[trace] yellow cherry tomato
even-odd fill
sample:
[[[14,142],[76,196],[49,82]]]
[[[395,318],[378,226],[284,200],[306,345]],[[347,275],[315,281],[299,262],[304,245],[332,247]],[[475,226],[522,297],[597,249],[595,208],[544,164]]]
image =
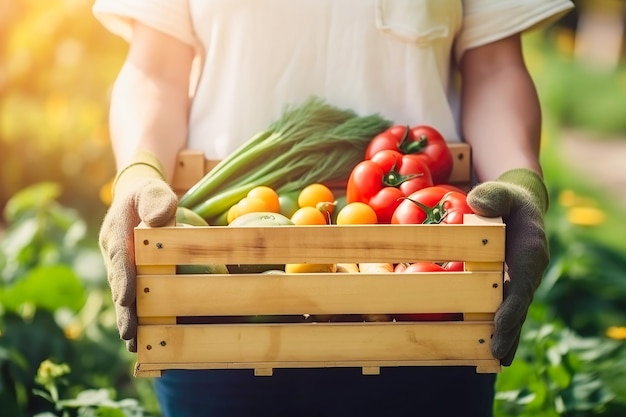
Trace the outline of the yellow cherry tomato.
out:
[[[276,213],[280,213],[280,207],[279,196],[277,192],[270,187],[266,186],[257,186],[252,189],[248,192],[247,197],[252,198],[256,198],[260,199],[265,202],[266,207],[266,211],[268,211]]]
[[[376,213],[373,208],[366,204],[361,202],[352,202],[345,205],[337,214],[336,223],[338,225],[353,224],[377,224],[378,222]]]
[[[239,216],[238,209],[238,204],[233,204],[235,205],[231,206],[227,213],[227,223],[229,224],[235,219]]]
[[[253,197],[243,197],[237,204],[236,212],[237,218],[243,214],[257,212],[262,212],[269,211],[266,206],[265,201],[259,198]]]
[[[298,196],[298,203],[299,207],[317,207],[321,203],[333,203],[335,200],[334,194],[330,188],[322,184],[318,183],[315,183],[308,185],[301,190]]]
[[[325,215],[321,211],[314,207],[309,206],[305,206],[299,208],[291,217],[291,221],[296,225],[324,225],[328,224],[328,220]]]

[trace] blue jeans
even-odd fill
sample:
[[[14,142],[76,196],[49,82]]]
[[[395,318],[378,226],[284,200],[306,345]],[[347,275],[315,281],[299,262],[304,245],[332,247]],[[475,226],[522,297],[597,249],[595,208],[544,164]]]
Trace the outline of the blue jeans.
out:
[[[488,417],[492,416],[495,379],[495,374],[477,374],[474,367],[390,367],[381,369],[380,375],[362,375],[361,368],[292,369],[275,369],[273,376],[255,376],[251,370],[165,371],[162,377],[155,379],[155,389],[164,417],[210,416],[299,417],[350,417],[424,416],[431,417]]]

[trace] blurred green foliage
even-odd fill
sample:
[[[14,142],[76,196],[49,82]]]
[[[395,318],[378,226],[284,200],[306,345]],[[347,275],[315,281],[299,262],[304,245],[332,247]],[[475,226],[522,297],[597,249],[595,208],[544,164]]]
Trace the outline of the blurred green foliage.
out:
[[[535,36],[528,36],[525,41],[531,56],[531,65],[542,100],[543,107],[563,126],[592,132],[603,137],[626,138],[626,108],[623,104],[623,99],[626,94],[626,49],[618,50],[617,65],[613,66],[604,62],[596,62],[593,54],[582,52],[586,48],[601,48],[600,35],[594,38],[594,44],[581,47],[578,43],[584,44],[577,31],[581,18],[590,10],[599,10],[612,16],[622,16],[622,20],[626,22],[626,0],[585,0],[576,2],[577,8],[570,12],[553,26]],[[603,34],[607,43],[614,42],[610,37],[615,35],[608,32]],[[620,41],[626,42],[626,32]]]
[[[132,357],[119,340],[115,326],[115,315],[106,281],[99,251],[87,233],[85,222],[76,210],[68,208],[58,202],[61,189],[57,183],[38,183],[16,193],[5,206],[4,216],[7,226],[0,245],[0,416],[25,417],[45,412],[52,412],[61,405],[68,408],[76,408],[79,399],[87,401],[85,392],[95,387],[115,390],[124,395],[140,398],[140,385],[148,381],[136,381],[131,377]],[[55,363],[67,370],[56,376],[46,373],[50,378],[42,381],[41,363],[46,363],[50,373]],[[105,403],[111,406],[111,392],[108,397],[98,396]],[[59,402],[74,399],[73,403]]]

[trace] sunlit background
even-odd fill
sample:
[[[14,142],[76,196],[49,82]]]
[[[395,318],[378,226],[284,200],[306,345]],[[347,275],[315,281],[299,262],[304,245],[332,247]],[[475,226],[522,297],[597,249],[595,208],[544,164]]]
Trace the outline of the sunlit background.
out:
[[[98,199],[98,189],[113,174],[107,126],[108,109],[107,102],[111,84],[124,57],[126,46],[120,39],[109,34],[91,15],[91,1],[79,0],[12,0],[3,3],[0,13],[0,149],[2,183],[0,189],[0,205],[4,204],[14,193],[25,186],[42,180],[60,182],[63,186],[63,201],[78,209],[91,221],[98,217],[103,208]]]
[[[114,173],[107,126],[109,90],[124,58],[128,45],[105,30],[91,15],[92,0],[8,0],[0,5],[0,208],[4,209],[0,225],[0,416],[22,417],[45,411],[61,417],[63,409],[76,416],[81,406],[108,407],[113,416],[159,415],[148,381],[130,377],[134,358],[119,343],[105,275],[96,246],[96,231],[107,207],[100,197]],[[524,37],[527,61],[539,90],[544,113],[543,164],[552,200],[547,223],[553,259],[527,321],[517,360],[499,376],[496,416],[626,416],[626,238],[626,129],[625,0],[596,0],[577,3],[579,7],[556,24]]]

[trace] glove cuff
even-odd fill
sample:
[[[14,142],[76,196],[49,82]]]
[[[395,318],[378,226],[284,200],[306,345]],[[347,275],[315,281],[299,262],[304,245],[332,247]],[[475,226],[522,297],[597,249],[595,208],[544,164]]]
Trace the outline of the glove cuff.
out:
[[[135,178],[157,178],[166,181],[164,170],[160,162],[156,156],[148,151],[140,150],[136,154],[131,163],[120,170],[117,174],[112,184],[113,196],[117,193],[123,193],[126,184],[131,184]]]
[[[541,176],[537,173],[529,169],[523,168],[518,168],[507,171],[496,180],[517,185],[528,191],[533,197],[538,206],[545,215],[549,205],[549,198],[547,189]]]

